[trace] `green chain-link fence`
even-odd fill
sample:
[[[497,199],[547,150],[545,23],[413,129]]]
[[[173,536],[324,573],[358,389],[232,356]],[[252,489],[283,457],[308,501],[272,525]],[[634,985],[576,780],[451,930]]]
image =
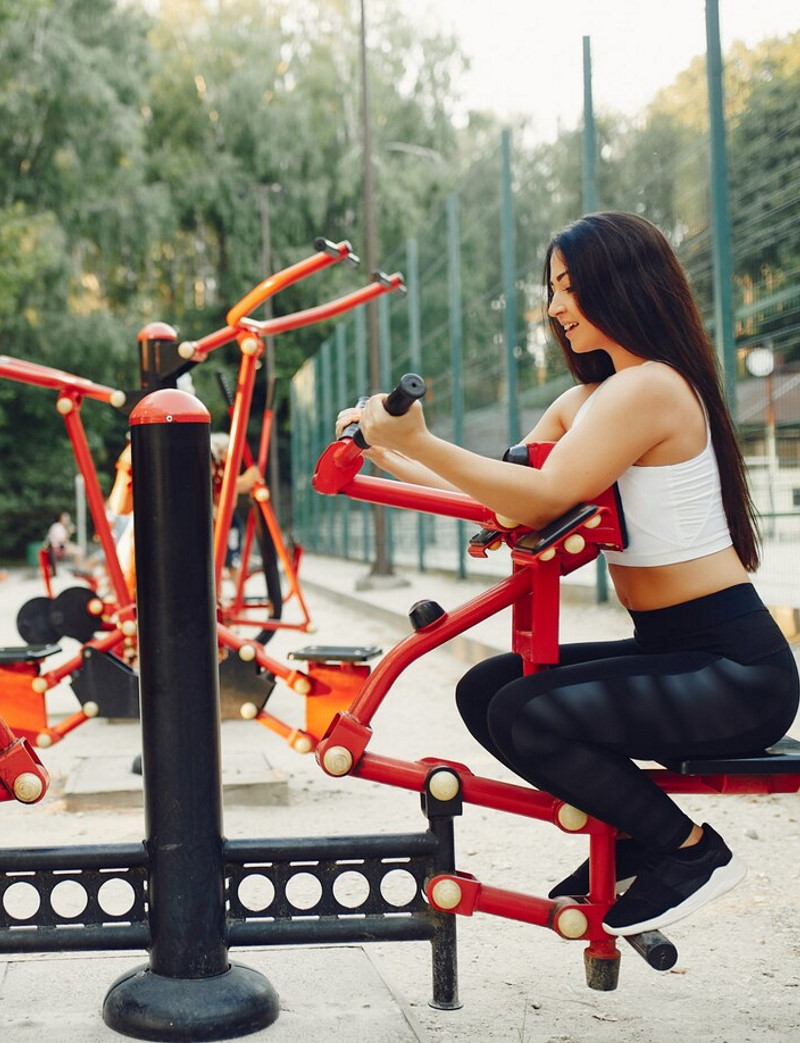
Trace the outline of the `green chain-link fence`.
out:
[[[387,391],[405,371],[419,371],[427,381],[426,418],[433,432],[494,457],[530,430],[544,409],[570,382],[558,349],[548,345],[542,307],[542,258],[550,233],[581,213],[579,183],[563,161],[559,170],[557,149],[515,150],[508,131],[465,175],[416,235],[382,261],[384,270],[405,272],[408,294],[385,296],[379,302],[381,385]],[[800,153],[800,111],[789,97],[799,78],[789,70],[781,81],[774,69],[771,84],[751,86],[740,100],[734,91],[728,128],[733,243],[736,417],[756,502],[763,516],[764,565],[759,579],[771,604],[800,605]],[[292,386],[293,530],[310,551],[371,561],[374,554],[371,507],[341,498],[320,497],[309,487],[315,461],[333,436],[336,413],[369,390],[366,321],[361,312],[342,322],[294,378]],[[635,130],[601,148],[600,182],[602,206],[639,211],[657,222],[671,238],[688,272],[710,330],[714,324],[708,142],[706,129],[661,132],[654,117],[645,135]],[[466,573],[465,542],[472,530],[463,523],[387,510],[388,550],[393,563]],[[624,184],[603,179],[602,155],[617,148],[639,165]],[[580,134],[571,143],[580,155]]]

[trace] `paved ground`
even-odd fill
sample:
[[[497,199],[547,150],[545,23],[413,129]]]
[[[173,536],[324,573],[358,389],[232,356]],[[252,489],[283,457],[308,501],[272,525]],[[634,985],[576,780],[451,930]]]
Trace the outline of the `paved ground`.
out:
[[[429,1008],[430,963],[427,943],[381,944],[343,949],[235,950],[232,958],[263,970],[281,997],[282,1013],[274,1025],[247,1038],[281,1042],[328,1039],[332,1033],[377,1043],[419,1039],[442,1043],[664,1043],[679,1037],[722,1043],[782,1042],[800,1035],[800,922],[797,915],[800,837],[800,803],[796,794],[764,797],[682,797],[693,817],[713,822],[751,867],[747,880],[731,894],[669,932],[681,955],[673,971],[659,975],[625,947],[619,990],[597,994],[584,986],[580,943],[565,942],[538,928],[481,915],[459,921],[460,1011],[444,1012]],[[288,781],[288,802],[250,807],[226,798],[225,831],[228,837],[287,837],[418,830],[422,825],[417,799],[411,794],[355,779],[333,780],[273,735],[251,722],[222,722],[223,766],[234,767],[256,753]],[[64,1043],[99,1043],[120,1038],[102,1024],[98,1005],[117,974],[144,961],[144,953],[74,957],[8,957],[0,961],[0,1014],[2,1043],[23,1043],[43,1033]],[[477,774],[510,779],[467,735],[453,707],[451,691],[467,660],[507,646],[508,619],[488,621],[451,649],[433,653],[407,670],[375,717],[373,751],[414,760],[434,753],[467,764]],[[404,574],[408,585],[359,590],[366,566],[308,556],[301,572],[317,632],[311,639],[282,631],[269,648],[279,659],[305,642],[375,644],[386,649],[408,630],[404,612],[419,598],[432,597],[449,609],[486,585],[476,581],[458,582],[441,575]],[[112,756],[123,771],[140,746],[137,724],[92,721],[41,755],[54,779],[43,804],[28,808],[10,803],[0,807],[3,847],[139,841],[145,833],[141,808],[114,805],[70,812],[65,786],[77,760]],[[585,856],[585,844],[548,826],[468,806],[457,830],[457,864],[487,883],[540,895]],[[626,635],[627,617],[616,607],[569,603],[561,614],[563,639]],[[19,644],[13,623],[23,600],[41,593],[37,579],[15,572],[0,587],[0,644]],[[302,723],[300,699],[279,686],[270,701],[272,711],[291,723]],[[75,710],[74,696],[64,687],[50,695],[53,715]]]

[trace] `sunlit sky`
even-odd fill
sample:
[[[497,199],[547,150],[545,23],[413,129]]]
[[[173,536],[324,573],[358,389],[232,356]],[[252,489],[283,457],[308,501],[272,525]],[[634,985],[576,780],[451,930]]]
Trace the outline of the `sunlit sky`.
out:
[[[583,36],[591,37],[593,99],[596,111],[609,110],[633,114],[641,110],[661,87],[669,85],[694,57],[706,51],[706,0],[570,0],[564,3],[548,0],[401,0],[413,19],[447,29],[457,34],[464,52],[472,59],[472,71],[462,85],[465,99],[471,108],[490,108],[505,118],[515,111],[532,118],[535,131],[546,138],[554,136],[560,123],[569,128],[579,123],[583,104]],[[750,46],[770,36],[781,36],[800,29],[800,0],[718,0],[723,54],[734,40],[741,40]]]

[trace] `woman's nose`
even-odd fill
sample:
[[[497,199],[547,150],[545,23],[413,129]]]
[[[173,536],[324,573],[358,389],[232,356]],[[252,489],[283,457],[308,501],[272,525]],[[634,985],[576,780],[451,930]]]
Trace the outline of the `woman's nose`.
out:
[[[549,316],[554,317],[562,311],[563,311],[563,304],[554,296],[549,303],[547,311]]]

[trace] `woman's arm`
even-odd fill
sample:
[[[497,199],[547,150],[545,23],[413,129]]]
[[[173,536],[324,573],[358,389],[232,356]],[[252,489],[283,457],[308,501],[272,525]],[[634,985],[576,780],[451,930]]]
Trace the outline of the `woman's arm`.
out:
[[[400,452],[387,449],[380,446],[370,446],[363,455],[382,470],[401,481],[422,486],[453,491],[459,491],[456,487],[416,461],[409,458]],[[335,426],[336,438],[340,437],[344,429],[355,423],[359,423],[362,414],[358,406],[342,410],[338,415]]]
[[[373,445],[363,455],[382,470],[402,481],[427,487],[458,491],[463,491],[427,467],[400,452]],[[557,441],[567,430],[575,413],[584,399],[594,390],[595,386],[578,385],[569,389],[550,405],[535,426],[523,439],[524,443],[536,441]],[[340,436],[343,430],[352,423],[358,423],[361,418],[361,410],[355,406],[340,411],[336,423],[336,437]]]
[[[483,457],[430,434],[425,424],[422,408],[417,401],[405,416],[391,417],[383,408],[383,396],[373,396],[365,406],[360,424],[368,442],[404,454],[495,512],[531,527],[540,528],[580,502],[589,501],[608,487],[645,453],[673,433],[675,410],[675,389],[657,377],[656,368],[636,366],[616,374],[604,383],[602,394],[581,422],[564,433],[540,469],[516,467],[498,460]],[[539,425],[533,433],[552,430]]]
[[[452,491],[460,491],[451,483],[446,481],[428,468],[396,451],[390,450],[375,446],[364,452],[364,456],[384,471],[401,481],[413,484]]]

